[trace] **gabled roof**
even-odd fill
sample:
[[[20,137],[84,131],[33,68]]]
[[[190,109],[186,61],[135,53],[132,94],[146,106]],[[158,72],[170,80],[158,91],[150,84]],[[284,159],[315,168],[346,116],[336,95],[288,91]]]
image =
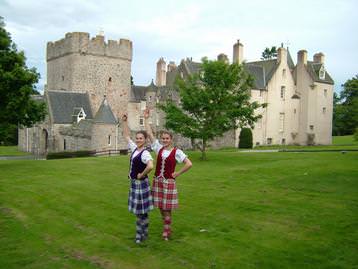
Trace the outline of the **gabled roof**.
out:
[[[271,59],[269,60],[257,61],[244,63],[244,67],[254,78],[254,87],[257,89],[261,89],[265,88],[272,77],[276,71],[279,65],[276,59]]]
[[[307,64],[307,69],[312,79],[316,82],[331,84],[333,85],[334,83],[333,79],[331,77],[325,69],[325,77],[324,79],[320,79],[319,74],[319,72],[323,64],[321,63],[317,63],[310,61],[308,61]]]
[[[145,98],[145,93],[147,89],[147,86],[140,86],[132,85],[131,87],[130,96],[130,100],[128,101],[134,102],[138,102],[147,100]]]
[[[95,116],[94,121],[96,123],[115,124],[117,124],[117,121],[112,111],[110,106],[107,101],[106,98],[104,98],[101,105],[98,110]]]
[[[88,120],[93,118],[89,98],[87,93],[72,92],[64,91],[47,91],[48,100],[49,104],[48,103],[49,112],[52,116],[52,118],[55,124],[68,124],[72,123],[72,118],[73,112],[75,108],[83,108]]]

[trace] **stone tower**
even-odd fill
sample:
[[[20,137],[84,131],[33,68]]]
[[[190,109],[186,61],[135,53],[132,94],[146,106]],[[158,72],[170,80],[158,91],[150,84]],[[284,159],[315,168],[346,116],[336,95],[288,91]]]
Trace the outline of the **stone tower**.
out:
[[[166,63],[162,57],[158,60],[157,64],[156,77],[156,86],[165,86],[166,84]]]
[[[47,86],[48,90],[59,90],[81,92],[88,92],[93,112],[96,113],[100,106],[104,95],[106,95],[108,102],[116,117],[123,113],[127,108],[128,98],[130,91],[130,84],[132,53],[132,41],[125,39],[120,39],[119,41],[111,40],[105,41],[104,36],[100,34],[95,37],[91,38],[88,33],[78,32],[66,33],[65,38],[54,42],[47,42]]]

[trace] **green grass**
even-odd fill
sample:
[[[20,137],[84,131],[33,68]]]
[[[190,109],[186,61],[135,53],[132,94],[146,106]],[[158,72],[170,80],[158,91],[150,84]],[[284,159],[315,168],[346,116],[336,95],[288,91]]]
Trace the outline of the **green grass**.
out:
[[[358,141],[354,140],[354,139],[353,135],[349,135],[345,136],[333,136],[333,145],[358,145]]]
[[[0,156],[16,156],[29,155],[29,153],[25,152],[23,152],[19,151],[17,146],[0,146]]]
[[[194,165],[192,169],[177,180],[180,194],[180,209],[173,214],[173,239],[168,242],[161,241],[161,222],[157,209],[150,214],[150,237],[145,244],[138,246],[133,243],[135,217],[127,211],[128,181],[126,177],[128,169],[128,156],[68,159],[45,161],[22,160],[0,161],[0,268],[209,268],[357,268],[358,264],[358,156],[358,152],[338,153],[254,153],[220,152],[210,151],[208,162],[199,162],[200,153],[189,153]]]

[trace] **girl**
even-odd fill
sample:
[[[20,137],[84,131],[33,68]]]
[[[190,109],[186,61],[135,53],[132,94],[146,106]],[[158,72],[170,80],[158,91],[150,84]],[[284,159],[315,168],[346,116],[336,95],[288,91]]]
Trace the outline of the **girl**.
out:
[[[171,234],[171,212],[178,207],[178,201],[176,183],[176,178],[177,178],[192,167],[192,163],[184,153],[185,152],[172,146],[172,134],[166,130],[161,133],[161,143],[156,139],[155,139],[148,122],[149,114],[148,108],[144,113],[146,130],[152,143],[152,149],[157,153],[157,159],[155,175],[153,182],[152,192],[153,194],[154,206],[159,208],[163,219],[163,231],[162,235],[163,239],[167,241]],[[175,170],[176,162],[184,163],[183,168],[176,173]]]
[[[132,153],[130,157],[130,163],[129,178],[131,182],[128,201],[128,209],[137,216],[135,242],[138,244],[145,240],[148,235],[148,229],[149,223],[148,212],[153,209],[153,206],[149,181],[147,174],[153,169],[153,163],[151,155],[145,148],[147,133],[144,131],[140,131],[136,132],[136,143],[133,142],[130,137],[130,133],[127,121],[127,115],[123,115],[122,119],[123,135],[128,142],[128,146]]]

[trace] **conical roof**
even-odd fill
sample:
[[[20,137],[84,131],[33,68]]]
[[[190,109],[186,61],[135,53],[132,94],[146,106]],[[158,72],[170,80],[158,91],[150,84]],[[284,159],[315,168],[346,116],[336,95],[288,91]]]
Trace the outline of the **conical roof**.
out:
[[[96,114],[94,120],[94,122],[99,123],[113,124],[117,124],[117,121],[105,96],[104,98],[101,105]]]

